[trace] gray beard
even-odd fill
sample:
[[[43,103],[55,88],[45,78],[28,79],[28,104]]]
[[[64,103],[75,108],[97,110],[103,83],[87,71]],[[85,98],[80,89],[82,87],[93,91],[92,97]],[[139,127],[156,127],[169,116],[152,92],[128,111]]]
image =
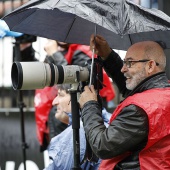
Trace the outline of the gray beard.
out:
[[[142,71],[133,76],[133,79],[130,83],[126,83],[126,87],[128,90],[132,90],[143,80],[147,77],[145,71],[145,69],[142,70]]]

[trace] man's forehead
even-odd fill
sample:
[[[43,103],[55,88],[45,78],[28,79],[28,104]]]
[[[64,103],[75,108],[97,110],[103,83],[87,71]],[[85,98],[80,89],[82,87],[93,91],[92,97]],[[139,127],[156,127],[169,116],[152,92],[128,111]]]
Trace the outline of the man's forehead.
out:
[[[127,53],[124,59],[127,60],[137,60],[141,58],[139,53],[135,52],[131,52]]]
[[[132,57],[126,57],[123,59],[127,61],[128,60],[134,60],[134,58]]]
[[[142,48],[135,47],[132,47],[131,49],[130,47],[125,56],[125,60],[136,60],[143,59],[144,53],[145,53],[144,48],[140,47]]]

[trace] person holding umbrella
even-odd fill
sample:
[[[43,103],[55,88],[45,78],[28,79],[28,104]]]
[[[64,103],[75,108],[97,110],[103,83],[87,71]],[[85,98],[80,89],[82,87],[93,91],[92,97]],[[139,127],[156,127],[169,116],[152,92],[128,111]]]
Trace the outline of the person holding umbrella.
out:
[[[81,115],[87,139],[93,151],[99,158],[103,159],[99,169],[102,170],[110,170],[131,169],[135,170],[142,169],[140,170],[153,169],[162,170],[170,168],[170,160],[169,158],[170,152],[170,85],[165,72],[166,58],[162,47],[156,42],[150,41],[146,41],[135,43],[128,49],[124,60],[122,61],[118,54],[111,49],[106,41],[102,36],[97,35],[91,37],[90,43],[91,49],[95,48],[95,52],[100,58],[108,75],[113,79],[125,99],[120,103],[113,113],[110,120],[110,124],[108,128],[105,127],[102,119],[100,106],[97,101],[95,90],[93,86],[86,86],[80,97],[79,102],[81,109]]]

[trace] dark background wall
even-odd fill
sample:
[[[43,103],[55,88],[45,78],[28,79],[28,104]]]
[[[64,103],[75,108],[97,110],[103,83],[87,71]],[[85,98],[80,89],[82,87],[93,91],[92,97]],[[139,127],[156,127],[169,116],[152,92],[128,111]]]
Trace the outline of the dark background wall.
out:
[[[16,111],[17,112],[0,112],[0,169],[3,170],[21,170],[20,166],[23,161],[22,145],[21,132],[21,113]],[[25,134],[25,140],[29,147],[26,151],[26,159],[29,163],[29,168],[31,165],[31,164],[35,166],[31,168],[26,169],[28,170],[42,170],[44,167],[44,157],[43,153],[39,151],[39,144],[37,139],[36,132],[35,119],[34,112],[24,112],[24,116],[25,118],[24,122]],[[14,164],[14,167],[8,168],[6,167],[13,164]]]

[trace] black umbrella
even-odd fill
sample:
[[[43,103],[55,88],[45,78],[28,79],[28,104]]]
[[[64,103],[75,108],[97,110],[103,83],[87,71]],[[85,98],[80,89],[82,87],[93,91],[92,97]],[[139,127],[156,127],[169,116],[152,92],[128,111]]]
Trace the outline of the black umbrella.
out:
[[[116,49],[127,50],[130,45],[137,42],[147,40],[162,41],[166,44],[166,48],[170,48],[170,43],[169,39],[170,35],[170,18],[166,14],[159,10],[153,9],[148,9],[135,4],[128,0],[32,0],[27,3],[14,11],[3,18],[9,26],[10,30],[33,35],[70,43],[75,43],[89,45],[89,36],[95,32],[95,25],[97,29],[97,33],[105,37],[111,47]]]

